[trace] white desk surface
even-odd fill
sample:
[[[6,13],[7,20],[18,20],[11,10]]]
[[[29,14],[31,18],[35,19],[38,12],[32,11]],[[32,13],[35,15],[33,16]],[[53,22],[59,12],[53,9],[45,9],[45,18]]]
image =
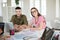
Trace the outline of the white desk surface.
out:
[[[7,40],[23,40],[25,38],[29,38],[30,36],[30,40],[34,40],[32,39],[36,40],[41,37],[44,31],[44,29],[40,30],[30,31],[32,30],[26,29],[20,32],[14,34],[16,35],[11,36],[11,38]]]

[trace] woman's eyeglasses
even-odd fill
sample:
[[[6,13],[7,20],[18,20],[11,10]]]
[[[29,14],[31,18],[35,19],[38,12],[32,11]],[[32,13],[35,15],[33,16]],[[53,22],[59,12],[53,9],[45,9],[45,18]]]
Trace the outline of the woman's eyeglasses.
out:
[[[37,12],[35,11],[31,11],[31,13]]]

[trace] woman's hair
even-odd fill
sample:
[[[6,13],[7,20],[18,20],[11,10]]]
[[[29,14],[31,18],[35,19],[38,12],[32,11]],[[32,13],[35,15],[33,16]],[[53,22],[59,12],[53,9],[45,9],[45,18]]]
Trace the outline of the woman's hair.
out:
[[[34,9],[38,12],[38,16],[42,16],[41,15],[38,10],[38,9],[34,7],[32,8],[31,9],[31,10]],[[32,14],[32,13],[31,11],[31,15],[34,17]]]

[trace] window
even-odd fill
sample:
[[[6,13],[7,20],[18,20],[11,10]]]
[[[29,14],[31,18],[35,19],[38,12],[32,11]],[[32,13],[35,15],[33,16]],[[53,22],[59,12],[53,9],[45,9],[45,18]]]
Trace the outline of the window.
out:
[[[30,0],[30,8],[35,7],[40,11],[40,0]]]
[[[59,0],[56,0],[56,16],[58,19],[59,15]]]
[[[34,0],[30,0],[30,10],[33,6],[34,8]]]
[[[46,0],[30,0],[30,10],[32,7],[36,7],[42,15],[46,16]]]
[[[11,5],[12,7],[16,7],[15,0],[11,0]]]
[[[3,2],[7,2],[7,0],[3,0]]]
[[[40,0],[35,0],[35,6],[38,10],[40,13]]]
[[[11,0],[11,5],[12,7],[16,7],[15,0]],[[23,7],[23,1],[19,1],[19,5],[17,6]]]
[[[30,0],[30,10],[32,7],[36,7],[40,13],[40,0]]]
[[[3,7],[7,6],[7,0],[4,0],[2,1]]]
[[[45,16],[46,16],[46,0],[41,0],[41,14]]]

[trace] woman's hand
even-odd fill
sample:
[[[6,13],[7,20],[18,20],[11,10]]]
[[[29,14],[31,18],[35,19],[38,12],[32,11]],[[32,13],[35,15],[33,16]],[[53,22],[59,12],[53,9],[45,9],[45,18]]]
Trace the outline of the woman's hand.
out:
[[[41,28],[30,28],[31,31],[41,30]]]

